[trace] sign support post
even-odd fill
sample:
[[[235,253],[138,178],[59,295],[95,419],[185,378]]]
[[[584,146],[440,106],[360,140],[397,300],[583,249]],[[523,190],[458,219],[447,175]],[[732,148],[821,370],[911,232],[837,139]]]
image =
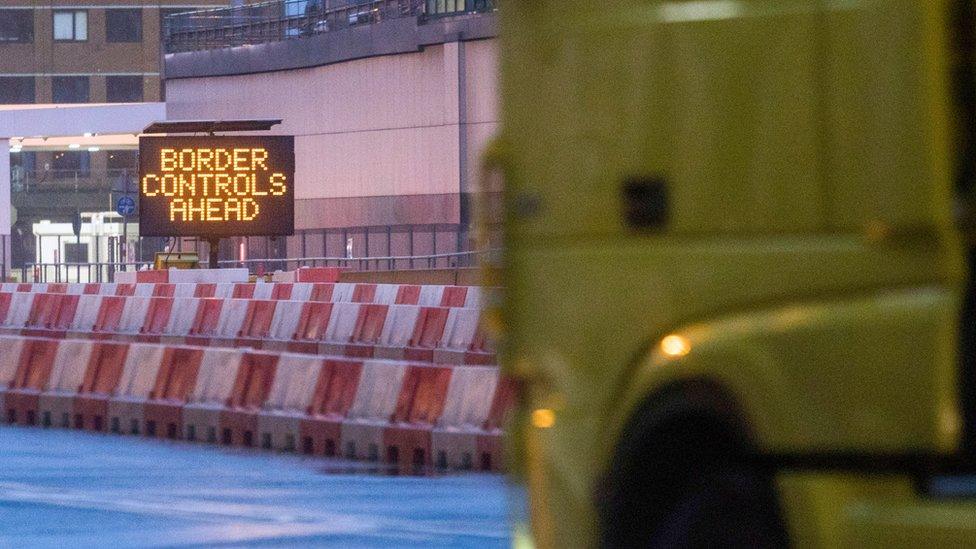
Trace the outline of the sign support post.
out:
[[[218,268],[218,258],[219,246],[220,238],[211,236],[207,238],[209,244],[209,248],[208,269],[214,269]]]

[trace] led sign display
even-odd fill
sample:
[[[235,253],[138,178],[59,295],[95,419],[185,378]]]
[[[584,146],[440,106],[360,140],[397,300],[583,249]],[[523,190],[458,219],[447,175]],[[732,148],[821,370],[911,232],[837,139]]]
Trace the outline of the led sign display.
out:
[[[204,137],[141,137],[139,145],[140,186],[139,227],[140,236],[184,236],[217,237],[267,235],[274,236],[294,234],[294,138],[290,136],[208,136]]]

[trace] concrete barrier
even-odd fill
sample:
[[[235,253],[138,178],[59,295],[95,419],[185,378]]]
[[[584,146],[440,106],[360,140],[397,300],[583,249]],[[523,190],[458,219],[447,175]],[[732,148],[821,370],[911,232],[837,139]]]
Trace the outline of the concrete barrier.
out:
[[[148,295],[59,294],[16,292],[0,294],[0,333],[36,336],[237,347],[369,358],[384,358],[454,364],[494,364],[495,353],[482,327],[482,310],[473,308],[348,302],[327,302],[240,298],[163,297]],[[455,303],[468,300],[471,294],[446,289],[440,300]],[[360,290],[360,296],[374,292],[394,293],[377,285],[371,290]],[[420,301],[423,296],[423,288],[419,293],[410,290]],[[228,285],[225,293],[234,291]]]
[[[414,364],[395,360],[334,358],[287,353],[143,343],[4,336],[0,340],[0,404],[9,423],[90,430],[255,447],[386,462],[406,469],[432,467],[498,469],[502,464],[501,427],[513,401],[514,385],[499,379],[497,367]],[[172,298],[130,296],[148,301]]]

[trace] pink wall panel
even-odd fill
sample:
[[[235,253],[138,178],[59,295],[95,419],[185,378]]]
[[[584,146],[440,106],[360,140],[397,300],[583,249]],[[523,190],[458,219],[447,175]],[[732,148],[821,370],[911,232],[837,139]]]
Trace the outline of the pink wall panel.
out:
[[[464,68],[465,137],[468,141],[466,178],[470,187],[476,181],[480,152],[497,129],[498,111],[495,39],[466,42],[461,49],[456,42],[426,47],[422,52],[368,58],[306,69],[224,77],[178,79],[167,82],[167,116],[176,119],[283,118],[283,124],[275,128],[275,133],[296,135],[296,200],[315,201],[314,207],[298,208],[297,228],[434,223],[457,223],[458,205],[447,200],[429,220],[403,219],[412,206],[404,205],[378,213],[350,215],[349,223],[338,224],[321,211],[343,208],[319,204],[319,200],[339,200],[357,197],[397,197],[421,195],[454,195],[460,191],[459,126],[459,66]],[[380,205],[371,203],[370,210],[385,209]],[[282,90],[303,90],[299,95]],[[290,242],[290,253],[297,243]]]

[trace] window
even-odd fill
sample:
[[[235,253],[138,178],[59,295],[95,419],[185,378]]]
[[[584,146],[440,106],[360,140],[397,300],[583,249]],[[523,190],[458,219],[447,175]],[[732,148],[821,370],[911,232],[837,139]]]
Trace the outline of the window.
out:
[[[10,164],[11,168],[21,168],[27,171],[34,171],[36,164],[36,153],[31,151],[23,151],[19,153],[11,153],[10,160]]]
[[[429,14],[438,14],[459,12],[465,10],[465,0],[427,0],[426,11]]]
[[[109,150],[108,153],[107,165],[109,178],[112,183],[112,189],[116,191],[135,192],[138,188],[137,180],[138,164],[138,150]]]
[[[54,103],[84,103],[89,101],[89,78],[86,76],[68,76],[64,77],[52,77],[52,99]]]
[[[88,177],[90,174],[90,153],[87,151],[62,151],[54,153],[50,169],[54,171],[53,178],[66,179],[71,179],[75,177]]]
[[[143,101],[143,80],[142,76],[108,76],[106,79],[107,102],[139,102]]]
[[[22,151],[20,153],[10,153],[10,171],[11,189],[15,192],[22,192],[26,187],[29,180],[37,176],[34,172],[36,164],[36,152]]]
[[[126,169],[133,170],[138,167],[138,150],[112,150],[108,151],[107,168],[110,170],[122,170]]]
[[[79,10],[65,11],[67,10],[54,10],[53,16],[54,39],[58,41],[85,41],[88,39],[87,32],[87,11]]]
[[[26,104],[35,102],[35,82],[34,77],[30,76],[23,77],[17,76],[6,77],[0,76],[0,104]]]
[[[32,9],[0,9],[0,43],[29,43],[33,41],[34,13]]]
[[[106,9],[106,42],[113,43],[142,42],[142,9]]]
[[[64,260],[69,263],[85,263],[89,261],[89,252],[87,243],[81,243],[63,242],[65,259]]]

